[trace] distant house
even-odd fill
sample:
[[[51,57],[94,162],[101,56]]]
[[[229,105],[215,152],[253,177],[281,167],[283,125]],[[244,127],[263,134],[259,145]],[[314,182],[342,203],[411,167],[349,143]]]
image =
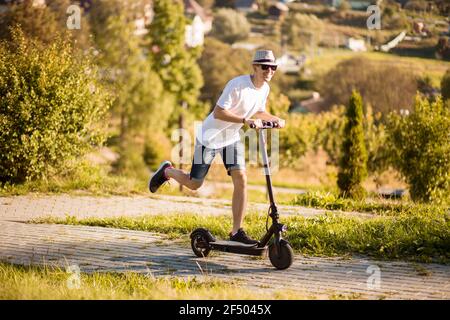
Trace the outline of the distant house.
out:
[[[148,28],[147,28],[151,23],[153,21],[154,15],[153,7],[151,1],[149,1],[145,4],[143,12],[136,16],[135,19],[135,24],[136,28],[135,33],[137,35],[144,35],[148,33]]]
[[[285,53],[278,59],[277,60],[279,66],[279,70],[284,73],[292,73],[299,72],[300,70],[304,65],[306,61],[306,56],[304,55],[297,57],[293,55]]]
[[[269,16],[273,19],[281,19],[287,15],[289,11],[289,7],[285,4],[281,2],[276,2],[269,6],[268,11]]]
[[[186,24],[185,37],[185,41],[187,46],[191,47],[195,47],[203,45],[204,41],[204,36],[205,32],[204,29],[204,25],[200,17],[196,15],[193,20],[191,24],[187,25]]]
[[[204,44],[204,35],[211,31],[212,25],[213,17],[205,11],[203,7],[198,4],[195,0],[184,0],[185,15],[192,19],[192,23],[186,26],[186,31],[185,35],[186,43],[189,47],[195,47]]]
[[[367,51],[367,49],[365,45],[365,41],[361,39],[356,39],[349,37],[346,42],[346,47],[351,50],[357,52],[363,52]]]
[[[234,8],[238,11],[245,13],[253,12],[258,10],[260,8],[255,0],[235,0]]]
[[[208,33],[212,28],[213,17],[211,14],[207,13],[205,9],[199,4],[194,0],[185,0],[184,2],[185,12],[186,16],[194,18],[196,16],[200,16],[202,23],[203,21],[204,29],[205,33]]]

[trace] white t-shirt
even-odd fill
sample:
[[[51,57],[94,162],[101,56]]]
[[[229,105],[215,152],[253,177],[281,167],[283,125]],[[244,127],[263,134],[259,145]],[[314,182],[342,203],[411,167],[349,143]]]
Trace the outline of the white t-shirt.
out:
[[[269,85],[265,82],[261,88],[257,89],[253,84],[250,75],[242,75],[230,80],[225,87],[217,103],[219,107],[228,110],[234,114],[243,118],[249,118],[259,111],[265,111],[266,102],[270,89]],[[225,147],[240,140],[239,130],[243,127],[243,123],[234,123],[221,120],[215,119],[212,111],[203,122],[200,128],[197,132],[197,138],[201,144],[207,147],[216,149]]]

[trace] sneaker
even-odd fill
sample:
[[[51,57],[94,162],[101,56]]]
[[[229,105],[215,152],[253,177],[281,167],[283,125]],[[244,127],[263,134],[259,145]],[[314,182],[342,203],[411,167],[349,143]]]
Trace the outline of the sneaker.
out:
[[[259,243],[259,241],[249,238],[248,236],[242,228],[241,227],[235,235],[232,235],[230,232],[230,241],[234,241],[239,242],[246,244],[250,244],[254,245]]]
[[[170,179],[165,176],[165,169],[169,167],[173,167],[170,161],[164,161],[152,176],[149,182],[149,190],[153,193],[155,193],[159,188],[164,183]]]

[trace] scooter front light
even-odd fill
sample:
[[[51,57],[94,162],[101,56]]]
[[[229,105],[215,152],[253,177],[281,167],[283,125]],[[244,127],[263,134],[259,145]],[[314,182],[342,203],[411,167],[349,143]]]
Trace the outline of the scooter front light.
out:
[[[282,232],[286,232],[288,228],[287,227],[286,225],[282,225],[281,230]]]

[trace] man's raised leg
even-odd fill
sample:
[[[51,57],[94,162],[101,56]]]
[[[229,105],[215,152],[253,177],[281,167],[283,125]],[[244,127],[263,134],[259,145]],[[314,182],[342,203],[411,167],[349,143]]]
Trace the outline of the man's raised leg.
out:
[[[201,187],[203,181],[191,180],[190,175],[185,173],[181,170],[171,167],[173,168],[167,168],[165,171],[166,175],[168,178],[172,178],[182,185],[187,187],[192,190],[196,190]]]

